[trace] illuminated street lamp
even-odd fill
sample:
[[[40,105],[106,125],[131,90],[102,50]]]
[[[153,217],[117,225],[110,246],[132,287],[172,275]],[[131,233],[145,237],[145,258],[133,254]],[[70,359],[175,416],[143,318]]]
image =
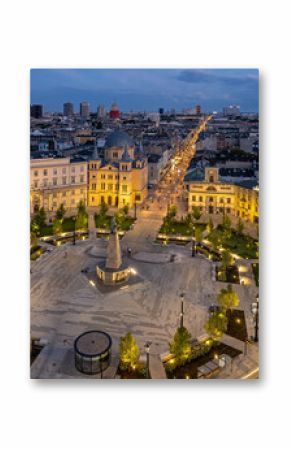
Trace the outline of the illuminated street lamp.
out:
[[[259,297],[257,293],[256,298],[256,302],[252,303],[251,310],[253,314],[255,322],[255,332],[254,341],[257,342],[258,342],[259,338],[258,339],[259,327]]]
[[[152,341],[147,341],[144,346],[145,347],[146,355],[146,376],[148,380],[150,378],[149,365],[149,359],[150,347],[152,343]]]
[[[72,218],[74,224],[73,237],[73,245],[77,244],[76,243],[76,218],[75,216],[73,217]]]
[[[185,295],[183,291],[180,295],[181,303],[180,321],[180,328],[183,328],[184,327],[183,323],[184,325],[183,317],[184,319],[184,297]]]

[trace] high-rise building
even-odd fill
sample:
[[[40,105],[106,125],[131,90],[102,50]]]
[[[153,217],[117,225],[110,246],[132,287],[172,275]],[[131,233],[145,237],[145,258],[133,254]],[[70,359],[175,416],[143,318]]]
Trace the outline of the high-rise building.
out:
[[[87,102],[83,102],[81,103],[80,104],[80,116],[84,118],[88,118],[90,116],[90,112],[89,103]]]
[[[223,108],[223,115],[226,116],[240,116],[240,106],[236,105],[230,105],[228,106]]]
[[[43,105],[39,104],[32,104],[30,107],[30,116],[37,119],[43,117]]]
[[[64,103],[63,108],[63,115],[68,117],[73,116],[74,112],[74,107],[72,103],[68,102],[66,103]]]
[[[164,108],[159,108],[159,114],[164,114]]]
[[[117,104],[115,103],[113,103],[109,114],[111,120],[112,119],[118,119],[120,116],[119,108]]]
[[[106,112],[105,110],[105,106],[103,105],[99,105],[97,109],[97,118],[100,119],[104,119],[105,117]]]
[[[197,115],[201,115],[201,106],[200,105],[196,105],[195,110],[195,114]]]

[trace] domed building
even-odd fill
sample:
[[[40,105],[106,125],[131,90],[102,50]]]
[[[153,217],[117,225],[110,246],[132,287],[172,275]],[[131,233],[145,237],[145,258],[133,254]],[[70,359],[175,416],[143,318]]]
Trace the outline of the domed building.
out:
[[[133,139],[124,131],[118,130],[111,133],[106,140],[104,155],[104,159],[100,158],[96,149],[94,151],[88,165],[88,206],[99,206],[102,202],[106,203],[109,207],[122,208],[127,205],[130,208],[143,202],[148,193],[148,163],[143,151],[142,147],[136,149]]]

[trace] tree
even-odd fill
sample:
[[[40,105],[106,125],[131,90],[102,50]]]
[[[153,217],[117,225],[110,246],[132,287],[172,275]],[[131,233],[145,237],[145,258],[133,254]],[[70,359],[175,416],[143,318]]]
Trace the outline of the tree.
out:
[[[192,214],[194,219],[197,221],[201,218],[201,213],[199,208],[195,206],[193,209],[193,213]]]
[[[108,210],[108,206],[105,202],[101,202],[100,209],[100,215],[102,216],[106,216]]]
[[[237,232],[240,234],[242,234],[244,229],[244,224],[240,217],[239,218],[237,224]]]
[[[81,200],[78,205],[78,211],[76,217],[76,221],[75,223],[76,229],[83,229],[87,227],[88,225],[88,217],[85,206],[84,202]]]
[[[34,216],[31,222],[31,231],[39,235],[41,229],[45,224],[46,218],[46,214],[43,207],[41,208],[40,208]]]
[[[219,340],[226,331],[227,329],[228,320],[224,312],[222,311],[217,311],[213,313],[213,314],[208,320],[205,325],[205,329],[209,336],[214,340]]]
[[[127,205],[126,204],[123,208],[124,215],[127,216],[129,211],[129,206]]]
[[[173,338],[172,342],[169,343],[169,347],[170,353],[174,354],[178,363],[182,363],[186,361],[190,355],[191,353],[191,343],[192,337],[189,331],[184,327],[179,327],[176,332]]]
[[[226,230],[230,230],[231,228],[231,220],[229,216],[230,215],[224,214],[223,219],[223,226]]]
[[[212,220],[210,217],[209,222],[207,225],[207,230],[209,234],[211,234],[214,228],[214,225]]]
[[[222,253],[222,264],[223,268],[226,268],[234,264],[234,260],[231,254],[228,250],[224,250]]]
[[[217,248],[220,242],[218,235],[216,233],[212,233],[210,237],[210,240],[212,244],[213,249],[216,250],[217,250]]]
[[[30,234],[30,246],[31,248],[35,246],[37,246],[38,242],[38,239],[36,233],[31,231]]]
[[[192,216],[189,212],[185,217],[184,222],[188,228],[191,228],[193,224],[192,220]]]
[[[202,241],[202,231],[200,227],[195,227],[195,240],[198,244],[199,243]]]
[[[54,235],[58,235],[62,233],[62,220],[58,218],[55,218],[53,221],[53,233]]]
[[[227,288],[223,288],[220,292],[217,298],[217,301],[220,306],[224,309],[231,309],[239,306],[240,300],[238,294],[233,290],[232,285],[228,284]]]
[[[65,213],[65,209],[63,204],[63,202],[57,210],[56,213],[56,219],[61,220],[62,223]]]
[[[127,333],[124,337],[121,337],[119,346],[120,356],[120,364],[122,369],[133,369],[135,364],[138,362],[140,351],[135,339],[132,335],[131,333]]]
[[[171,220],[176,216],[177,210],[176,206],[174,205],[170,207],[167,214],[167,217]]]

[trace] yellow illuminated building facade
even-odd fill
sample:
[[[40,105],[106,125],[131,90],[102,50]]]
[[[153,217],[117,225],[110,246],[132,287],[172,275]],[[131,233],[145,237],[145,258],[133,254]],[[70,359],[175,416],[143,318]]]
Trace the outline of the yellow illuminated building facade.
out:
[[[196,168],[193,176],[186,176],[184,181],[188,194],[188,211],[191,212],[196,208],[200,209],[201,214],[210,215],[221,215],[228,214],[240,218],[245,221],[253,223],[258,223],[259,217],[259,192],[255,182],[247,181],[243,181],[239,183],[233,183],[220,181],[218,168],[211,168],[207,167],[205,170]]]
[[[111,207],[121,208],[127,206],[130,208],[143,202],[148,193],[148,164],[141,148],[136,149],[130,137],[127,133],[120,131],[115,131],[108,138],[106,144],[104,159],[101,160],[96,149],[88,165],[88,206],[99,206],[102,202]]]

